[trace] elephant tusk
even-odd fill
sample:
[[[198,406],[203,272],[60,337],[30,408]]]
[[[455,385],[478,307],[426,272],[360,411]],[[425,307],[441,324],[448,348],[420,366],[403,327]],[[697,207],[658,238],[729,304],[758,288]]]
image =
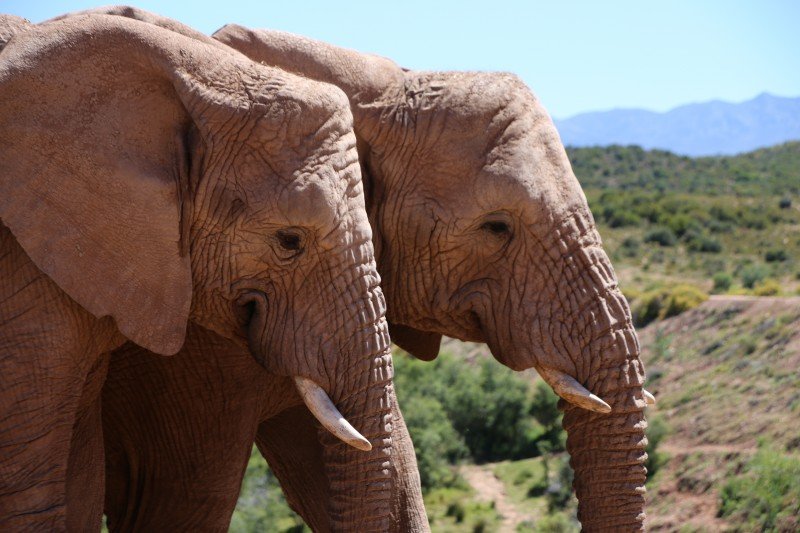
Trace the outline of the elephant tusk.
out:
[[[656,399],[654,395],[648,391],[644,389],[643,390],[643,395],[647,405],[655,405],[656,403]]]
[[[348,422],[333,403],[327,394],[321,387],[311,380],[303,377],[294,377],[295,384],[305,404],[317,420],[336,437],[345,443],[357,449],[364,451],[370,451],[372,447],[371,443]]]
[[[607,414],[611,412],[611,407],[603,400],[589,391],[569,375],[554,369],[544,368],[537,368],[537,371],[544,380],[558,395],[566,401],[576,406],[595,412]]]

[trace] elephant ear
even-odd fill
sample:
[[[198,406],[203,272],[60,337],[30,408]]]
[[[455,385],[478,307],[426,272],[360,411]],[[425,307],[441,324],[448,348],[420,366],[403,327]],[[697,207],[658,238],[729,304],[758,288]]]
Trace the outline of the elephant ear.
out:
[[[391,339],[395,344],[415,357],[425,361],[430,361],[436,358],[439,353],[442,335],[435,333],[426,332],[402,325],[396,324],[390,322],[389,325]]]
[[[213,96],[194,84],[183,67],[203,51],[192,40],[143,23],[117,17],[85,16],[33,28],[11,40],[3,51],[0,68],[0,217],[35,264],[72,298],[96,317],[112,315],[121,333],[143,347],[161,354],[174,354],[182,346],[191,303],[192,283],[189,257],[181,245],[182,209],[187,209],[188,174],[196,172],[200,161],[191,151],[197,121],[187,110],[193,107],[213,108]],[[205,68],[218,68],[219,58],[210,57]]]

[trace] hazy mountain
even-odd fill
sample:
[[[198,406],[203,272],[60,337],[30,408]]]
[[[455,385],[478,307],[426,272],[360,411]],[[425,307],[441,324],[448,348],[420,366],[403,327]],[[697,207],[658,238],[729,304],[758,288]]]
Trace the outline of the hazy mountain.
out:
[[[567,119],[555,121],[564,144],[574,146],[590,146],[618,144],[635,144],[648,149],[659,148],[686,155],[701,155],[734,154],[793,140],[800,140],[800,97],[781,97],[764,93],[751,100],[736,104],[717,100],[709,102],[681,106],[664,113],[659,113],[638,109],[620,109],[603,112],[583,113]]]

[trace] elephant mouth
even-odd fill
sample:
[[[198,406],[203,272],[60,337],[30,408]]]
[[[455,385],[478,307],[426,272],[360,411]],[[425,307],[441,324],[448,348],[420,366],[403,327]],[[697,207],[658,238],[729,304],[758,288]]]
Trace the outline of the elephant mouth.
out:
[[[368,451],[372,450],[372,443],[356,430],[338,409],[323,388],[310,379],[300,376],[290,376],[293,380],[302,400],[308,409],[324,428],[341,441],[359,450]],[[263,353],[262,343],[253,341],[263,334],[265,324],[268,297],[264,292],[256,290],[249,290],[236,299],[237,313],[241,324],[249,333],[251,351],[256,350],[259,357],[264,358],[268,355]]]
[[[266,313],[268,298],[264,292],[256,290],[248,290],[235,299],[235,308],[234,313],[238,323],[244,331],[251,330],[256,320],[264,321]]]

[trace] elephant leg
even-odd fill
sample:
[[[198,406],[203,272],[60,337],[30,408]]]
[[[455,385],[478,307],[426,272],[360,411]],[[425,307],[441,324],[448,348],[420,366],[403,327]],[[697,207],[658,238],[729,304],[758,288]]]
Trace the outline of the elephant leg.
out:
[[[69,531],[99,531],[101,525],[103,510],[104,480],[104,451],[101,412],[101,391],[107,372],[109,357],[108,352],[100,358],[87,377],[73,430],[67,472],[67,527]]]
[[[7,229],[0,225],[0,531],[60,531],[66,529],[66,476],[72,434],[78,411],[80,398],[87,375],[101,353],[112,348],[118,335],[111,319],[96,319],[67,297],[54,282],[35,267]]]
[[[110,531],[227,531],[237,500],[258,424],[268,397],[285,398],[292,380],[273,379],[255,362],[250,354],[230,341],[190,323],[185,346],[179,353],[168,358],[156,356],[130,343],[113,353],[103,394],[103,427],[106,450],[106,486],[105,507]]]
[[[289,506],[302,517],[312,530],[319,533],[329,531],[331,522],[328,511],[330,491],[323,458],[323,449],[318,436],[318,424],[306,406],[298,406],[287,410],[261,423],[256,436],[256,445],[280,483]]]
[[[264,422],[259,426],[256,438],[256,444],[280,483],[290,507],[299,514],[314,531],[327,531],[330,522],[327,505],[330,491],[322,455],[322,447],[317,436],[317,423],[309,411],[303,406],[298,406]],[[413,444],[400,411],[394,401],[393,408],[392,439],[392,460],[394,471],[394,486],[393,511],[397,532],[426,532],[430,530],[421,494],[419,474]]]

